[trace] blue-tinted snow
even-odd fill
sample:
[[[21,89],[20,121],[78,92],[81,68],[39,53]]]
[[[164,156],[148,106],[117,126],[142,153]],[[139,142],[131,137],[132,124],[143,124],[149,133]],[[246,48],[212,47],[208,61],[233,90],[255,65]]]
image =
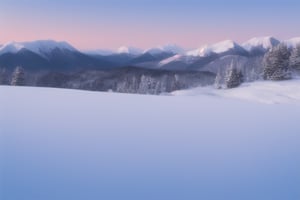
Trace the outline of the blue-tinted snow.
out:
[[[299,121],[300,109],[299,104],[264,104],[208,95],[188,96],[150,96],[89,92],[57,89],[9,87],[0,87],[0,112],[1,150],[2,156],[0,162],[1,172],[0,199],[7,200],[129,200],[244,200],[298,200],[300,196],[300,129]]]

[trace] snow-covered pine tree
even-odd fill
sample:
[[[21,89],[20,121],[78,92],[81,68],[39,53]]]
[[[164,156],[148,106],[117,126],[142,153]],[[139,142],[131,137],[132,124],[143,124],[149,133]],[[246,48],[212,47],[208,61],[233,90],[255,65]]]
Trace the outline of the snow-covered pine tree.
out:
[[[249,73],[247,82],[248,81],[255,81],[259,79],[259,73],[257,73],[255,68],[252,68],[250,72]]]
[[[292,51],[290,58],[290,68],[294,70],[300,70],[300,44],[298,44]]]
[[[11,84],[12,85],[17,86],[21,86],[25,85],[25,75],[24,70],[23,68],[18,66],[19,67],[16,67],[12,75]]]
[[[234,88],[239,86],[243,81],[243,76],[242,72],[235,67],[233,63],[233,61],[228,69],[225,81],[227,89],[228,88]]]
[[[222,80],[221,71],[219,70],[216,76],[214,86],[216,89],[222,89],[222,81],[221,83]]]
[[[291,77],[291,72],[289,64],[290,53],[286,45],[284,44],[279,44],[279,45],[273,48],[267,53],[265,54],[263,63],[264,67],[263,74],[263,78],[266,80],[283,80],[290,79]]]

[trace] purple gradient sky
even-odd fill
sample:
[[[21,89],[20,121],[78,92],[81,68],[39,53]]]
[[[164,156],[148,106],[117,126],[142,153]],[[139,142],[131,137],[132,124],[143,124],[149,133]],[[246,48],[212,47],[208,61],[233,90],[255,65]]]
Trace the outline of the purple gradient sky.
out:
[[[82,49],[90,49],[103,48],[114,49],[123,45],[136,46],[142,48],[171,43],[175,43],[188,48],[198,47],[204,44],[216,42],[227,39],[243,42],[253,37],[271,35],[281,39],[287,39],[293,37],[300,36],[300,28],[298,21],[300,14],[298,10],[300,3],[295,0],[258,0],[246,1],[230,0],[226,1],[218,0],[203,1],[199,0],[108,0],[87,0],[83,1],[77,0],[2,0],[0,4],[0,44],[10,41],[27,41],[41,39],[50,39],[68,41],[76,47]]]

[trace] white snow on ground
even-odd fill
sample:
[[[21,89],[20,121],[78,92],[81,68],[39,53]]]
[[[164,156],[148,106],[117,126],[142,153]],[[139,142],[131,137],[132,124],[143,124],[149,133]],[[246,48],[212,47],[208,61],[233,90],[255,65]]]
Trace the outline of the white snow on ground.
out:
[[[212,92],[204,91],[194,94],[195,90],[184,91],[173,96],[154,96],[107,93],[45,88],[14,87],[0,86],[0,200],[64,200],[68,199],[79,200],[103,199],[108,200],[200,200],[299,200],[300,192],[299,188],[300,182],[300,132],[299,119],[300,107],[295,98],[299,98],[298,81],[293,82],[255,83],[237,89]],[[273,101],[269,98],[277,98]]]
[[[293,104],[300,104],[300,79],[296,80],[276,82],[271,82],[265,81],[249,83],[245,83],[241,86],[237,88],[231,89],[224,89],[218,90],[211,87],[203,87],[195,88],[187,90],[180,91],[176,91],[172,93],[173,95],[186,96],[200,96],[207,95],[224,98],[238,99],[243,100],[262,103],[271,104],[278,104],[282,103]]]

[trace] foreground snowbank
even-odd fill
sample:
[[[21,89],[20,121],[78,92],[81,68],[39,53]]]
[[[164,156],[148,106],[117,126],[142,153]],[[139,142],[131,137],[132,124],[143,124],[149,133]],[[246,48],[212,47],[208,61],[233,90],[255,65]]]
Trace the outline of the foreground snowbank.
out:
[[[181,96],[150,96],[92,92],[43,88],[0,87],[0,200],[34,200],[38,199],[49,200],[80,200],[100,199],[135,200],[162,199],[187,200],[201,199],[210,200],[251,200],[298,200],[300,195],[299,185],[300,181],[300,145],[299,106],[288,104],[273,104],[269,105],[229,98],[217,98],[211,95]]]
[[[295,80],[274,82],[268,81],[255,82],[251,83],[246,83],[239,87],[238,88],[221,90],[217,90],[211,87],[201,87],[188,90],[176,91],[172,93],[173,95],[184,96],[198,96],[209,95],[219,97],[230,98],[262,103],[271,104],[285,103],[292,104],[300,104],[300,78]]]

